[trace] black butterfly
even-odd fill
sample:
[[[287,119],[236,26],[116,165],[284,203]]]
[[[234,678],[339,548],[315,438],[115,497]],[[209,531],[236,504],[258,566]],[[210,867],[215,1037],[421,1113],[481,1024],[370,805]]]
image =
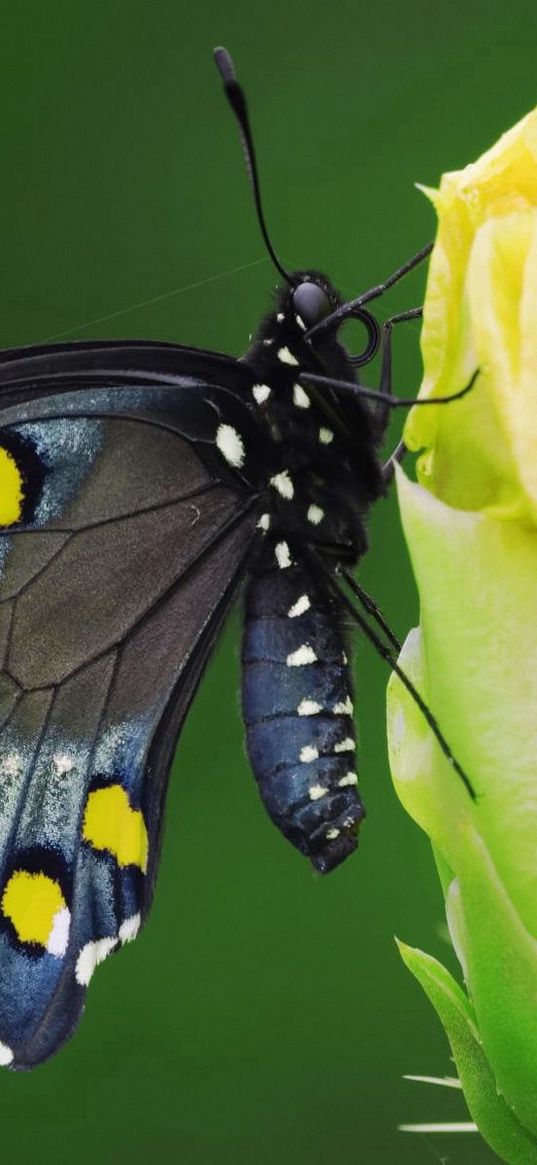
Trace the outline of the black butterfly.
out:
[[[263,236],[285,284],[243,360],[174,345],[144,342],[79,343],[5,351],[0,364],[0,1062],[15,1068],[31,1067],[51,1055],[76,1027],[94,966],[135,936],[150,907],[158,861],[165,792],[176,740],[212,648],[239,587],[244,585],[243,706],[249,756],[267,811],[286,837],[324,873],[352,852],[364,812],[357,788],[351,673],[340,617],[345,605],[394,667],[396,642],[380,638],[338,586],[343,578],[390,638],[389,628],[347,571],[366,551],[364,516],[391,479],[393,458],[383,468],[377,455],[391,405],[390,340],[392,323],[420,314],[416,309],[380,327],[365,305],[429,254],[429,246],[386,282],[347,305],[317,271],[285,272],[274,253],[262,216],[254,153],[243,94],[225,50],[216,50],[217,63],[239,121]],[[368,345],[359,357],[350,357],[337,339],[338,325],[352,315],[364,322]],[[353,368],[371,359],[383,341],[382,390],[375,394],[356,385]],[[448,755],[449,750],[432,716],[411,688]]]

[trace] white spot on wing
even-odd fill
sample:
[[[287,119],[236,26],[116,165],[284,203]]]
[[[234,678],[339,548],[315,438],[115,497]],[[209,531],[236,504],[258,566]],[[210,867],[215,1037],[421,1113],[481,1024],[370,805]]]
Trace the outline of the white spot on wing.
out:
[[[327,840],[334,840],[339,836],[341,831],[337,828],[334,827],[327,830],[326,835]]]
[[[320,799],[328,793],[329,789],[320,785],[315,785],[310,787],[308,791],[310,799],[313,801]]]
[[[121,943],[124,944],[131,942],[136,938],[141,924],[141,917],[140,913],[136,913],[136,914],[124,920],[120,926],[119,931],[119,938]]]
[[[308,763],[318,759],[319,755],[318,749],[315,746],[307,745],[301,748],[300,755],[300,761],[304,763]]]
[[[64,775],[69,772],[74,768],[74,760],[66,754],[57,753],[53,757],[53,764],[56,770],[59,775]]]
[[[88,986],[96,966],[104,960],[113,950],[117,944],[117,938],[108,937],[102,939],[86,943],[79,953],[76,964],[75,973],[76,979],[79,984],[83,986]]]
[[[322,706],[315,700],[304,698],[297,707],[297,714],[300,716],[308,716],[317,714],[322,711]]]
[[[68,908],[64,907],[54,914],[53,925],[47,943],[47,951],[51,954],[60,957],[64,957],[68,945],[71,915]]]
[[[267,513],[265,513],[260,516],[257,526],[260,529],[266,531],[270,528],[270,515]]]
[[[2,1042],[0,1042],[0,1066],[8,1066],[12,1062],[14,1058],[14,1054],[12,1050],[9,1046]]]
[[[276,317],[277,321],[282,323],[285,317],[283,312],[279,312]]]
[[[303,594],[289,609],[287,613],[288,617],[293,618],[297,617],[306,612],[311,606],[310,600],[307,594]]]
[[[354,751],[356,747],[355,741],[351,738],[347,738],[339,742],[334,745],[334,752],[337,753],[345,752]]]
[[[309,644],[303,644],[294,652],[288,655],[286,660],[287,666],[292,667],[304,666],[316,662],[317,656]]]
[[[284,569],[291,566],[292,561],[288,544],[284,541],[283,541],[276,544],[275,549],[275,555],[277,563],[280,569]]]
[[[311,403],[307,394],[300,384],[295,384],[293,388],[293,399],[295,406],[304,409],[310,408]]]
[[[18,753],[11,753],[0,760],[0,774],[10,777],[16,777],[22,772],[22,761]]]
[[[307,518],[310,523],[317,525],[321,522],[324,517],[324,510],[316,504],[314,503],[309,506],[307,513]]]
[[[243,465],[245,456],[244,445],[242,439],[235,429],[228,424],[221,424],[218,428],[216,435],[216,444],[226,461],[234,467],[239,468]]]
[[[306,331],[306,326],[303,321],[300,315],[296,314],[295,318],[298,325],[302,330]]]
[[[279,492],[281,496],[287,500],[291,500],[294,495],[294,488],[293,483],[287,470],[284,470],[277,474],[270,479],[270,484]]]
[[[325,427],[321,427],[319,431],[319,439],[320,443],[327,445],[331,443],[334,437],[333,431]]]
[[[277,355],[279,360],[283,363],[294,366],[298,365],[298,361],[293,355],[290,351],[288,347],[283,347],[278,351]]]
[[[252,392],[256,402],[260,405],[266,401],[271,394],[271,388],[267,385],[261,384],[252,386]]]
[[[338,786],[343,788],[352,786],[357,785],[358,781],[357,773],[353,772],[349,772],[338,781]]]

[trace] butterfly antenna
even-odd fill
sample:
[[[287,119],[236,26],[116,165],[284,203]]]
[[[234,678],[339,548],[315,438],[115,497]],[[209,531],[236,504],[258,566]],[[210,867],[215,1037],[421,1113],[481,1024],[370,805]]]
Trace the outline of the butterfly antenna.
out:
[[[294,286],[293,281],[280,262],[273,247],[267,229],[261,202],[260,189],[255,152],[244,91],[237,80],[233,63],[230,55],[224,47],[216,47],[213,54],[215,62],[223,81],[226,96],[237,121],[248,175],[252,189],[258,221],[268,254],[277,270],[290,286]]]

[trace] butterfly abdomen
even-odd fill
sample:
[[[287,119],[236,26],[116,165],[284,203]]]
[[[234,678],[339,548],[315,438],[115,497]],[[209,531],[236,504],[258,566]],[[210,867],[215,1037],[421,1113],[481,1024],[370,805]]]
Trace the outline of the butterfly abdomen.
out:
[[[303,566],[292,563],[288,544],[280,542],[269,552],[273,560],[253,576],[247,589],[243,649],[243,710],[246,727],[248,753],[264,804],[271,818],[289,840],[323,873],[332,869],[357,846],[357,828],[365,813],[357,789],[351,676],[342,635],[329,600]]]

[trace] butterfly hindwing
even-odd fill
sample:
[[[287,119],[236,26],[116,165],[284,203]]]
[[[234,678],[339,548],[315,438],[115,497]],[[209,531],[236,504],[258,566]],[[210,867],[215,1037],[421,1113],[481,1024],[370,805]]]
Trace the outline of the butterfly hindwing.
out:
[[[42,396],[39,381],[30,387],[8,384],[0,420],[0,449],[6,449],[11,488],[11,523],[0,530],[0,974],[0,1061],[28,1068],[51,1054],[76,1027],[94,965],[134,936],[149,907],[158,854],[164,795],[174,744],[214,640],[248,560],[257,518],[255,495],[245,473],[251,436],[247,411],[229,390],[207,383],[202,395],[198,385],[174,383],[173,399],[167,385],[107,386],[102,376],[93,385],[58,393],[55,381]],[[221,423],[240,433],[241,463],[233,466],[214,440]]]

